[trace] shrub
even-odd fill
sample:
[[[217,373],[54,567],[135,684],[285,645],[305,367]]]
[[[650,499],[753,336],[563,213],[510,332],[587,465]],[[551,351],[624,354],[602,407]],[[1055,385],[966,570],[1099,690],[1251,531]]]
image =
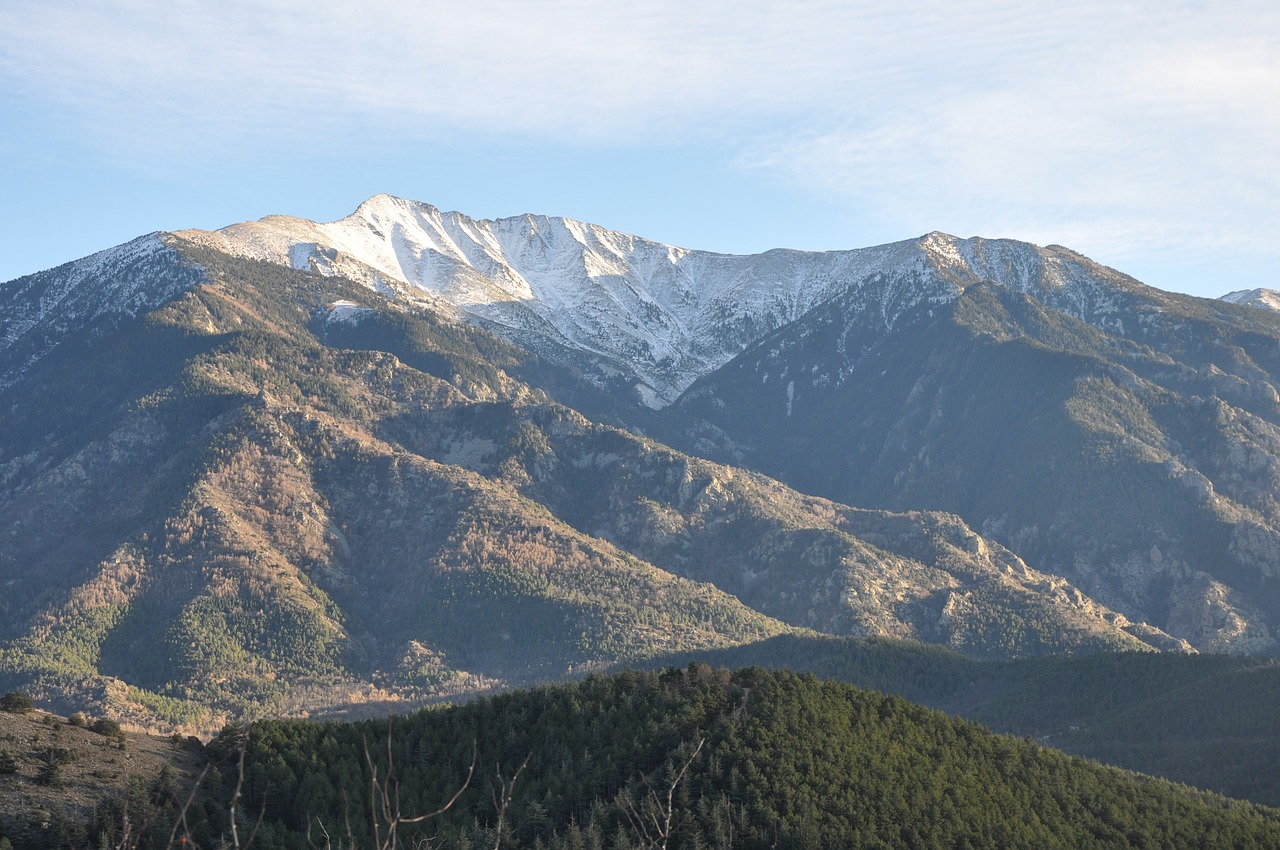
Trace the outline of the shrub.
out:
[[[34,703],[31,697],[24,693],[20,692],[10,692],[0,697],[0,711],[12,713],[25,713],[34,709]]]
[[[105,736],[118,738],[123,734],[120,725],[115,721],[105,718],[100,718],[95,720],[90,728],[94,732]]]

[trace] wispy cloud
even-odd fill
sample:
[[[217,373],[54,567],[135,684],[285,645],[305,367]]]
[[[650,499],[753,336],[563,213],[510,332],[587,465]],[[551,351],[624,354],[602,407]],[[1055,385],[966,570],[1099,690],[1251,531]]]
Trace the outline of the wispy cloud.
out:
[[[1024,2],[921,2],[894,5],[810,0],[788,4],[646,0],[626,4],[492,0],[479,4],[369,0],[360,4],[287,0],[157,2],[153,0],[97,0],[51,4],[38,0],[10,0],[0,8],[0,69],[15,82],[80,112],[82,119],[152,131],[184,126],[225,139],[258,128],[276,134],[288,123],[340,126],[356,116],[465,129],[599,139],[713,130],[728,120],[735,132],[765,120],[807,123],[874,117],[885,110],[913,109],[978,90],[1031,85],[1055,73],[1096,75],[1113,50],[1129,51],[1159,39],[1168,4],[1150,3],[1144,14],[1110,12],[1111,4],[1083,4],[1030,15]]]
[[[256,132],[311,129],[348,130],[351,120],[374,118],[396,126],[602,139],[712,126],[727,116],[772,110],[819,84],[837,59],[820,28],[802,25],[766,6],[756,9],[729,4],[551,2],[407,3],[375,0],[359,4],[273,0],[211,3],[108,0],[56,4],[14,0],[0,9],[0,30],[21,35],[0,44],[0,69],[16,82],[81,112],[84,121],[163,134],[189,127],[187,135],[227,141]],[[827,4],[812,4],[811,15],[822,15]]]
[[[1017,73],[993,73],[938,98],[917,91],[899,102],[880,100],[875,113],[850,121],[756,145],[742,156],[744,166],[780,170],[823,191],[840,194],[877,210],[912,233],[938,227],[966,234],[1007,234],[1043,242],[1058,241],[1123,260],[1162,251],[1192,260],[1225,249],[1275,257],[1275,235],[1280,232],[1280,33],[1280,8],[1240,5],[1235,9],[1171,7],[1121,19],[1095,9],[1053,35],[1048,51],[1007,66]]]

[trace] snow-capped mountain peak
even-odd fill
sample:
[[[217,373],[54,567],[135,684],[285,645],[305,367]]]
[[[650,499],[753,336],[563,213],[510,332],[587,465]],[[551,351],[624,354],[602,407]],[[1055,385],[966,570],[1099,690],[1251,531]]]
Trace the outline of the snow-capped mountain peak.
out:
[[[13,383],[26,368],[52,350],[63,338],[95,322],[132,317],[162,304],[196,282],[201,274],[166,243],[163,233],[153,233],[46,271],[26,276],[0,285],[0,356],[0,389]]]
[[[1220,300],[1230,303],[1257,307],[1280,312],[1280,291],[1262,288],[1255,289],[1234,291],[1221,296]]]
[[[493,220],[480,220],[381,193],[363,202],[351,216],[326,224],[278,215],[213,232],[188,231],[178,234],[235,254],[349,278],[399,296],[431,299],[531,349],[574,360],[595,375],[629,376],[643,399],[657,406],[672,402],[692,381],[724,364],[754,341],[837,294],[877,281],[867,297],[880,299],[886,325],[915,303],[947,300],[977,280],[991,280],[1016,289],[1050,297],[1085,318],[1099,297],[1118,286],[1141,285],[1062,248],[1047,249],[1011,240],[960,239],[937,231],[915,240],[862,249],[816,252],[777,249],[754,255],[727,255],[675,247],[570,219],[527,214]]]

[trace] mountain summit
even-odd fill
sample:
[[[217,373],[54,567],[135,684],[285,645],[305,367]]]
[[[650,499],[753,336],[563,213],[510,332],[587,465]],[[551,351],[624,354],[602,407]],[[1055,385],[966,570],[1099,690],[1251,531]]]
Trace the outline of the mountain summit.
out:
[[[991,280],[1105,322],[1113,290],[1141,289],[1141,284],[1062,248],[1044,248],[1009,240],[962,239],[935,232],[915,240],[856,250],[812,252],[778,249],[755,255],[735,256],[674,247],[565,218],[527,215],[479,221],[421,203],[379,194],[363,203],[351,216],[328,224],[277,215],[211,232],[185,231],[178,235],[232,254],[356,280],[376,290],[446,306],[518,344],[581,368],[602,383],[628,384],[648,406],[663,408],[698,378],[718,368],[757,339],[793,321],[831,297],[860,289],[876,301],[886,325],[918,303],[946,303],[974,281]]]

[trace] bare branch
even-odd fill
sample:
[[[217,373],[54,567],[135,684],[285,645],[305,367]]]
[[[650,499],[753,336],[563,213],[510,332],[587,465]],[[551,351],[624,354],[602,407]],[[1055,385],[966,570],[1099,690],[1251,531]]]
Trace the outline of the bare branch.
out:
[[[210,769],[210,765],[206,764],[201,772],[182,806],[179,812],[179,816],[175,821],[169,837],[167,847],[173,847],[178,829],[181,825],[185,836],[189,841],[190,833],[186,818],[187,813],[199,789]]]
[[[367,739],[362,736],[362,745],[366,763],[369,773],[369,800],[371,825],[374,832],[374,841],[376,850],[384,850],[385,846],[381,837],[381,823],[377,809],[377,804],[381,791],[377,768],[372,759],[369,751]]]
[[[253,840],[258,834],[258,828],[262,826],[262,819],[267,815],[267,792],[263,789],[262,796],[262,803],[258,808],[258,819],[253,822],[253,828],[249,832],[249,838],[241,845],[240,840],[240,832],[236,824],[236,810],[240,804],[240,798],[244,789],[244,780],[245,772],[244,765],[245,753],[249,748],[249,737],[246,733],[244,740],[240,742],[240,755],[236,765],[236,787],[231,796],[231,804],[227,811],[231,817],[231,845],[234,850],[245,850],[253,844]]]
[[[306,839],[312,850],[331,850],[332,847],[331,838],[321,819],[317,817],[313,819],[323,834],[325,839],[323,847],[315,843],[312,839],[312,822],[313,818],[308,813],[307,824]]]
[[[671,832],[671,824],[674,808],[674,795],[677,787],[693,762],[699,754],[705,743],[706,737],[702,737],[694,751],[672,781],[668,789],[666,811],[666,815],[662,846],[663,850],[667,847]]]
[[[355,841],[350,818],[350,803],[345,788],[342,790],[344,805],[344,819],[346,831],[348,839],[348,850],[357,850],[357,846]]]
[[[247,745],[247,737],[240,743],[238,758],[238,776],[229,807],[230,825],[232,836],[232,845],[235,850],[241,850],[241,846],[236,821],[236,813],[239,801],[241,797],[245,773],[245,760]]]
[[[622,794],[623,812],[629,822],[647,847],[666,850],[671,836],[674,811],[674,796],[678,786],[705,744],[705,735],[699,741],[695,749],[667,786],[665,806],[647,776],[641,775],[640,779],[648,793],[642,799],[639,808],[628,792]]]
[[[449,810],[470,784],[478,757],[478,744],[473,739],[473,755],[466,779],[450,799],[440,808],[427,814],[407,818],[402,816],[400,803],[398,779],[395,775],[391,738],[392,732],[390,717],[388,721],[387,772],[385,780],[379,780],[378,769],[369,751],[367,738],[363,746],[366,763],[370,774],[370,813],[374,835],[375,850],[395,850],[398,844],[398,831],[401,826],[423,822]],[[350,836],[350,825],[348,820],[348,832]],[[355,842],[352,838],[352,850]]]
[[[408,819],[404,819],[400,822],[407,824],[417,823],[440,815],[452,807],[457,800],[467,788],[471,782],[477,760],[478,752],[477,742],[473,739],[473,755],[466,778],[452,798],[443,806],[435,811],[428,814]]]
[[[520,775],[527,765],[531,757],[530,752],[512,776],[509,782],[502,777],[500,763],[495,766],[501,793],[494,792],[491,796],[498,813],[494,850],[500,850],[503,823],[505,819],[505,814],[512,800],[516,783]]]

